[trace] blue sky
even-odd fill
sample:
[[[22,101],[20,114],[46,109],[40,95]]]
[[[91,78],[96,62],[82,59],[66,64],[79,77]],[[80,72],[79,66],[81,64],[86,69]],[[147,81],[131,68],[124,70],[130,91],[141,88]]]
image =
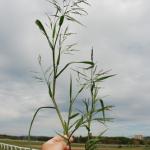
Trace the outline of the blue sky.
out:
[[[111,123],[108,123],[108,130],[105,135],[114,136],[128,136],[130,137],[136,134],[142,134],[146,136],[150,135],[150,114],[149,110],[150,104],[149,97],[150,99],[150,70],[149,66],[150,62],[150,32],[149,28],[150,24],[149,16],[150,12],[150,2],[146,0],[90,0],[91,6],[86,8],[89,14],[88,16],[81,18],[81,20],[86,26],[85,28],[78,25],[73,25],[72,30],[78,33],[74,39],[79,43],[80,53],[73,57],[80,59],[83,58],[87,59],[90,55],[90,50],[93,45],[94,48],[95,58],[100,68],[107,70],[112,69],[112,73],[117,74],[117,76],[103,83],[103,89],[101,92],[101,96],[105,96],[105,102],[109,104],[115,105],[115,108],[108,114],[116,119]],[[50,12],[52,11],[46,1],[42,0],[15,0],[11,1],[7,0],[0,0],[0,134],[24,135],[27,134],[30,121],[33,114],[37,107],[51,104],[48,95],[46,85],[37,83],[33,78],[30,70],[40,71],[37,61],[38,54],[41,54],[46,65],[49,61],[49,55],[48,46],[44,38],[41,33],[35,25],[35,19],[39,18],[46,22],[45,12]],[[46,110],[39,114],[32,132],[35,135],[54,135],[56,130],[60,130],[60,128],[57,117],[54,111]],[[59,105],[63,108],[64,117],[66,114],[65,108],[66,88],[67,84],[64,80],[60,80],[58,88]],[[105,128],[96,124],[92,127],[95,134],[97,130],[101,131]],[[82,129],[76,134],[86,134]],[[66,57],[63,63],[67,62],[70,58]],[[64,74],[64,79],[67,77]]]

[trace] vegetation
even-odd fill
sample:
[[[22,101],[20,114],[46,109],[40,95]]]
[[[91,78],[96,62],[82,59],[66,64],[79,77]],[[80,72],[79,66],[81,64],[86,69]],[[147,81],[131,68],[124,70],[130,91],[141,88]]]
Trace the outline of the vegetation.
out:
[[[144,139],[142,140],[136,140],[132,138],[122,137],[106,137],[102,136],[100,142],[101,144],[112,145],[110,144],[117,145],[145,145],[150,146],[150,137],[144,137]],[[9,141],[27,141],[28,137],[29,136],[16,136],[4,135],[0,135],[0,142],[5,141],[7,144],[8,142]],[[41,136],[33,136],[31,137],[33,141],[37,141],[42,142],[43,140],[43,142],[48,140],[52,138],[53,137]],[[77,143],[82,144],[86,142],[88,138],[86,135],[86,137],[84,136],[79,136],[77,137],[78,136],[74,137],[74,143]]]
[[[126,146],[122,145],[123,146],[119,145],[100,145],[98,149],[99,150],[150,150],[150,147],[146,146],[132,145],[124,145]],[[28,147],[28,141],[26,140],[16,140],[4,139],[0,139],[0,142],[9,144],[23,147]],[[32,148],[40,149],[42,144],[44,143],[40,141],[31,141],[32,144],[31,145]],[[84,150],[84,144],[74,144],[73,142],[72,147],[72,149],[75,150]],[[0,150],[2,150],[1,148]]]
[[[71,22],[76,23],[83,25],[77,18],[77,16],[82,16],[87,14],[86,10],[82,7],[85,5],[90,5],[87,0],[48,0],[51,6],[54,13],[50,15],[46,15],[49,21],[49,25],[47,27],[43,25],[42,21],[36,19],[36,24],[41,31],[44,35],[48,43],[51,52],[50,59],[50,63],[47,69],[43,66],[43,61],[41,56],[39,55],[38,59],[41,69],[42,73],[42,77],[36,73],[34,77],[41,82],[45,82],[48,88],[49,96],[54,106],[43,106],[37,109],[34,115],[30,125],[29,132],[29,136],[28,138],[30,142],[30,136],[33,123],[36,116],[39,111],[45,109],[53,109],[55,110],[60,121],[62,127],[63,133],[56,133],[64,138],[71,149],[70,137],[80,128],[83,127],[87,130],[87,140],[85,146],[85,150],[96,150],[97,143],[99,143],[101,135],[106,131],[99,133],[99,136],[95,137],[92,136],[92,132],[91,128],[94,122],[96,121],[102,124],[106,124],[104,123],[112,118],[105,118],[105,111],[111,110],[112,106],[105,106],[105,105],[102,99],[99,95],[99,91],[101,87],[100,83],[108,78],[112,77],[114,75],[106,75],[109,73],[106,71],[98,71],[97,66],[94,62],[93,53],[92,49],[91,56],[91,60],[75,61],[71,61],[65,64],[62,64],[62,60],[63,56],[67,54],[71,54],[76,51],[79,51],[75,49],[76,43],[69,43],[69,39],[71,35],[75,35],[70,30],[69,26]],[[74,77],[73,79],[70,70],[70,74],[69,93],[68,91],[69,98],[68,102],[69,102],[68,114],[67,119],[64,119],[57,98],[57,88],[59,84],[58,80],[67,68],[74,64],[79,64],[81,69],[78,68],[73,70],[77,73],[77,80],[79,85],[76,91],[74,89]],[[74,106],[80,94],[84,92],[90,92],[90,97],[86,97],[83,101],[84,107],[79,111],[75,110]],[[64,135],[67,135],[67,139]]]

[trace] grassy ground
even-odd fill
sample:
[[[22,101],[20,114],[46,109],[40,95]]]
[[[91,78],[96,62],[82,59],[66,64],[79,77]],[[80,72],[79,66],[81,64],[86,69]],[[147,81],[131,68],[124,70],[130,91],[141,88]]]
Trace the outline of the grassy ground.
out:
[[[1,139],[0,139],[0,142],[9,144],[18,146],[23,147],[29,147],[28,141],[18,140]],[[150,148],[142,147],[123,147],[119,148],[111,147],[107,145],[104,147],[102,147],[98,150],[150,150]],[[37,141],[33,141],[31,142],[32,148],[40,149],[42,144],[44,143],[42,142]],[[73,144],[73,150],[84,150],[83,148],[83,144]]]

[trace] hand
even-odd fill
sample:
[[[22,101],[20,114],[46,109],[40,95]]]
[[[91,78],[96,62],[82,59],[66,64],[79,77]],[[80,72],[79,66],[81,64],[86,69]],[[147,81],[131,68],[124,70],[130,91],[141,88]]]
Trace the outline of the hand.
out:
[[[42,150],[69,150],[69,148],[66,143],[65,144],[64,138],[63,138],[59,136],[55,136],[55,137],[46,142],[42,145]]]

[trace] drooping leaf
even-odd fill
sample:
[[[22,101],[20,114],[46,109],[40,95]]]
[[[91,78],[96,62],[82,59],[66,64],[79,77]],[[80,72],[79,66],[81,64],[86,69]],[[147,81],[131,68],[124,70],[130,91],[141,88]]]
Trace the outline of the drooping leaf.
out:
[[[79,62],[71,62],[67,64],[60,70],[56,76],[56,78],[69,66],[72,64],[79,64],[77,63],[85,64],[93,66],[95,64],[93,62],[89,61],[81,61]]]
[[[91,65],[88,67],[83,68],[87,70],[93,68],[95,64],[93,63],[95,62],[89,61],[83,61],[79,63],[81,63]]]
[[[31,132],[34,121],[39,111],[43,109],[57,109],[54,107],[49,106],[45,106],[43,107],[39,107],[35,112],[32,118],[32,120],[30,124],[30,126],[28,132],[28,138],[30,150],[31,148],[32,150],[31,145]]]

